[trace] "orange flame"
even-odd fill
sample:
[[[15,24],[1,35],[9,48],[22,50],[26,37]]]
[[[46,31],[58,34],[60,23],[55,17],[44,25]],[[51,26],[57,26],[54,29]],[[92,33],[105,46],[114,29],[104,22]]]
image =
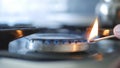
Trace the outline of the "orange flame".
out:
[[[88,35],[87,38],[88,42],[98,36],[98,18],[96,18],[94,22],[92,24],[88,29],[87,34]]]
[[[23,36],[23,31],[21,30],[16,30],[16,37],[18,38]]]
[[[109,29],[105,29],[103,32],[103,35],[106,36],[110,35],[110,30]]]

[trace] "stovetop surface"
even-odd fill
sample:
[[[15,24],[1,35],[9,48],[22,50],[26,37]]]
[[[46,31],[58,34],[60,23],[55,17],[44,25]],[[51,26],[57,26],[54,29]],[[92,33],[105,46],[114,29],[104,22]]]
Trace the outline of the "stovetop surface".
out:
[[[97,42],[97,43],[98,44],[94,45],[95,49],[95,51],[85,52],[69,53],[59,53],[61,54],[55,53],[33,53],[33,52],[26,54],[20,55],[22,54],[9,53],[7,47],[9,46],[7,46],[9,42],[13,40],[18,38],[19,37],[15,37],[16,31],[17,30],[13,30],[12,32],[8,30],[4,31],[0,31],[1,40],[0,41],[4,41],[1,43],[0,44],[0,57],[3,58],[12,59],[19,60],[28,61],[28,63],[32,61],[33,62],[35,62],[35,63],[33,63],[33,67],[36,62],[36,61],[39,62],[44,62],[42,61],[48,62],[48,61],[52,62],[61,61],[69,61],[73,60],[78,61],[82,61],[78,63],[80,63],[80,66],[82,66],[82,65],[87,68],[90,68],[90,66],[93,68],[97,67],[98,68],[102,66],[103,65],[104,67],[102,68],[105,68],[110,65],[115,63],[118,59],[120,55],[119,56],[120,46],[120,42],[119,42],[120,40],[112,39],[105,40]],[[38,32],[41,30],[39,29],[37,30],[32,30],[34,31],[28,30],[23,30],[24,36],[29,35],[33,33]],[[82,34],[82,32],[83,31],[79,30],[74,31],[74,30],[71,32],[68,31],[67,33],[72,33],[74,32]],[[55,31],[58,32],[63,32],[68,30],[62,29],[59,31]],[[40,31],[45,33],[44,29],[42,30]],[[84,65],[90,65],[89,67],[87,67]],[[78,68],[79,67],[79,65],[77,62],[78,66],[78,67],[75,68]],[[46,30],[49,32],[52,32],[48,30]],[[6,38],[10,38],[11,39],[8,39]],[[7,39],[7,41],[5,40]],[[76,32],[77,31],[79,32]],[[3,43],[5,44],[2,44]]]

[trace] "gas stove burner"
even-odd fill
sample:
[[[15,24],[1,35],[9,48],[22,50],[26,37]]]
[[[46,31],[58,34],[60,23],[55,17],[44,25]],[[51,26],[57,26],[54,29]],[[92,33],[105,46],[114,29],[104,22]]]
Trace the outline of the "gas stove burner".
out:
[[[41,33],[38,33],[34,34],[18,39],[11,42],[10,41],[9,48],[9,52],[14,53],[18,53],[25,54],[29,52],[55,52],[60,53],[77,52],[86,51],[88,49],[89,45],[87,44],[85,39],[78,35],[72,34],[67,34],[51,33],[47,33],[39,34]]]

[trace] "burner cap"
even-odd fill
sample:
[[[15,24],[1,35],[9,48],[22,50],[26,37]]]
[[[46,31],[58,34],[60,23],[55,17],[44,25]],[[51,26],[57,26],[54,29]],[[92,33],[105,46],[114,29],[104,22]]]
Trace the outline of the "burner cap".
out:
[[[55,33],[57,34],[52,33],[50,34],[51,33],[47,34],[49,33],[41,34],[38,33],[34,34],[18,39],[11,42],[10,41],[9,48],[9,52],[14,53],[27,54],[25,53],[32,52],[55,52],[60,53],[77,52],[86,51],[89,47],[89,45],[87,44],[85,39],[78,35],[72,34],[59,34]]]

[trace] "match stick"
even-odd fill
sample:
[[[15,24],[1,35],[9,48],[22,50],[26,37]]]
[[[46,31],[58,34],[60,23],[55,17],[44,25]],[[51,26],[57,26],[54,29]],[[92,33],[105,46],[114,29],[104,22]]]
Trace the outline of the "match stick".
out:
[[[96,39],[89,41],[91,42],[95,42],[106,39],[115,37],[115,35],[111,35],[109,36],[108,36]]]

